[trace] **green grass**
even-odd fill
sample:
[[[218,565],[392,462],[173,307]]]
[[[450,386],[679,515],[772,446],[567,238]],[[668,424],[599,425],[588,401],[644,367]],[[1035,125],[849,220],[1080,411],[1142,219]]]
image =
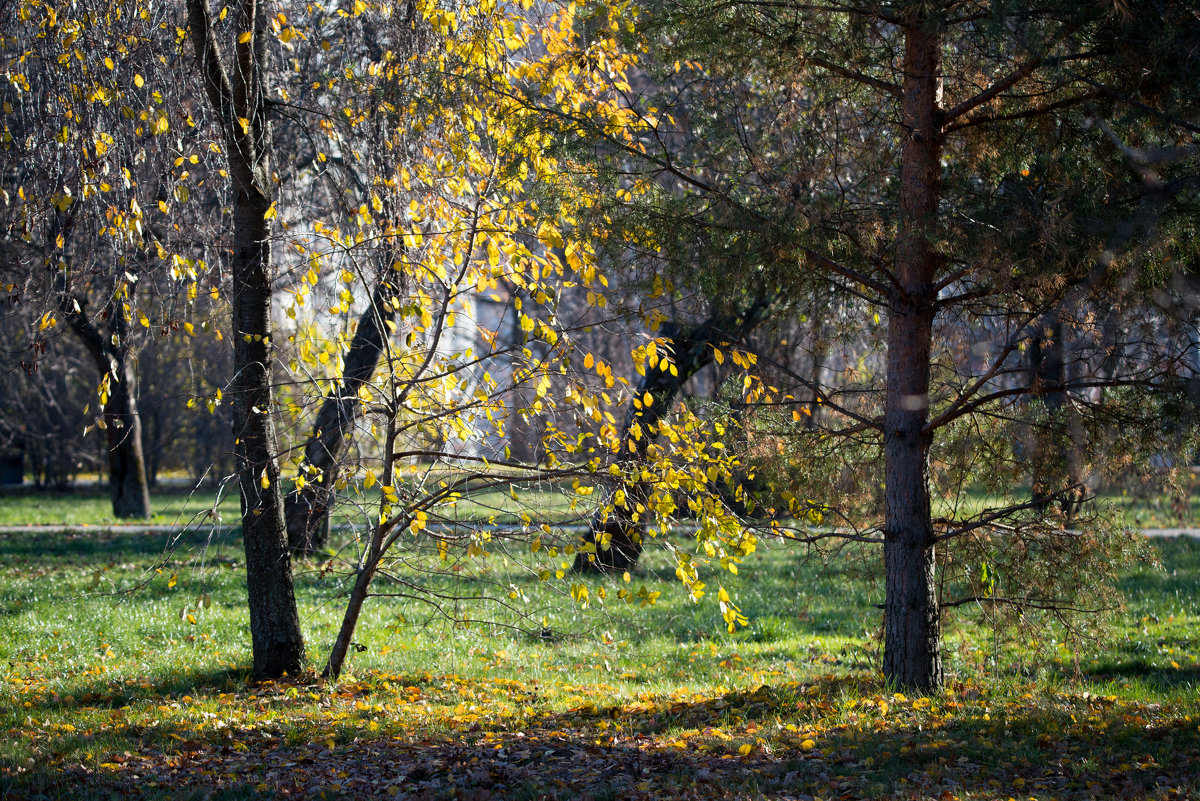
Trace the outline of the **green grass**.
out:
[[[585,787],[593,797],[772,796],[789,793],[846,798],[951,794],[963,797],[1164,797],[1167,788],[1200,793],[1195,773],[1178,760],[1200,756],[1200,543],[1188,539],[1157,542],[1163,569],[1137,568],[1120,579],[1128,607],[1100,639],[1046,647],[1062,633],[1040,630],[1041,650],[1030,650],[1027,632],[995,653],[991,632],[962,618],[947,628],[948,691],[928,700],[899,697],[878,682],[879,590],[863,583],[849,559],[815,562],[795,548],[766,544],[744,561],[739,576],[707,577],[708,597],[699,605],[687,601],[659,550],[629,580],[587,581],[593,603],[584,608],[564,596],[572,580],[541,582],[494,541],[487,574],[470,569],[424,578],[430,588],[468,598],[434,606],[401,598],[372,598],[359,625],[346,678],[332,686],[305,675],[280,684],[250,685],[240,545],[230,533],[193,533],[174,541],[161,534],[0,535],[0,797],[243,797],[270,791],[302,797],[402,793],[450,798],[486,791],[508,798],[574,797]],[[318,669],[340,621],[339,580],[314,564],[298,569],[298,593],[310,655]],[[734,634],[726,632],[714,603],[718,585],[727,586],[753,623]],[[622,586],[663,593],[652,608],[615,600]],[[473,598],[494,587],[517,593],[516,612]],[[408,545],[410,557],[431,552],[427,545]]]
[[[151,492],[152,517],[147,520],[118,519],[113,516],[108,490],[28,491],[0,492],[0,526],[62,526],[66,527],[153,524],[157,525],[198,526],[211,524],[210,510],[216,510],[223,525],[237,525],[240,511],[236,484],[230,483],[220,491],[209,488],[190,490],[172,487]],[[440,513],[451,519],[482,520],[494,518],[496,523],[510,523],[516,521],[521,510],[529,507],[528,493],[519,501],[513,500],[507,491],[494,489],[484,492],[476,492],[462,498],[452,507],[443,508]],[[548,488],[532,492],[544,519],[554,522],[586,518],[595,500],[574,498],[571,494]],[[332,517],[335,525],[357,525],[378,516],[379,489],[358,492],[343,492]]]
[[[79,526],[104,526],[145,523],[187,526],[211,523],[207,513],[215,507],[225,525],[237,525],[239,510],[236,485],[229,483],[219,492],[209,487],[189,490],[174,486],[152,492],[153,517],[146,521],[122,520],[112,517],[109,493],[104,489],[54,492],[18,491],[0,492],[0,526],[48,525]],[[587,519],[599,496],[583,498],[549,485],[536,490],[522,490],[521,500],[513,500],[507,491],[494,489],[461,498],[454,508],[442,510],[448,518],[474,521],[491,519],[505,525],[517,521],[520,512],[536,505],[542,520],[557,522]],[[1178,497],[1151,492],[1138,494],[1116,491],[1101,493],[1095,501],[1122,509],[1130,525],[1151,528],[1200,526],[1200,492]],[[333,520],[338,525],[365,525],[378,514],[379,490],[342,491]],[[966,518],[990,507],[1023,502],[1028,492],[1003,498],[968,492],[955,504],[939,498],[935,504],[935,516]]]
[[[59,492],[9,491],[0,494],[0,526],[49,525],[78,526],[99,526],[131,523],[113,516],[110,495],[106,489],[91,490],[71,490]],[[230,519],[236,518],[239,506],[235,485],[231,485],[219,501],[215,491],[207,489],[192,492],[175,489],[152,492],[150,505],[155,515],[148,521],[132,521],[169,525],[183,525],[199,519],[216,505],[223,518]]]

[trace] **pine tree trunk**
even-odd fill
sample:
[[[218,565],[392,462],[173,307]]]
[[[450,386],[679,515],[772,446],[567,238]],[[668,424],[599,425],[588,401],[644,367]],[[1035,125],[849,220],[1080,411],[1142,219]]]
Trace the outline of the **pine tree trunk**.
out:
[[[905,24],[906,42],[902,104],[904,139],[901,156],[899,232],[896,243],[895,276],[898,286],[891,299],[888,328],[887,385],[884,431],[885,467],[885,621],[884,676],[894,686],[921,691],[935,690],[942,684],[940,613],[935,584],[935,550],[928,474],[929,432],[924,429],[928,420],[932,329],[936,296],[934,284],[939,258],[936,249],[942,142],[940,99],[940,58],[941,34],[933,20],[911,19]]]

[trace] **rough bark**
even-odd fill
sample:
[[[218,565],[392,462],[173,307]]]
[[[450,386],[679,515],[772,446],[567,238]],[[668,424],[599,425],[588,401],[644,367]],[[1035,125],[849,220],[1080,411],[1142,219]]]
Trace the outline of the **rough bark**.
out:
[[[940,614],[935,583],[935,543],[931,515],[928,463],[931,434],[926,430],[929,408],[930,361],[936,294],[934,284],[940,257],[936,249],[942,144],[940,61],[941,32],[935,20],[910,18],[905,25],[906,42],[902,94],[903,141],[900,171],[900,215],[894,268],[896,287],[890,300],[886,373],[887,384],[884,429],[885,469],[885,624],[884,675],[894,686],[927,692],[942,685]]]
[[[271,134],[267,115],[266,56],[266,20],[255,0],[240,0],[235,9],[235,31],[252,31],[252,36],[236,45],[234,70],[227,69],[212,29],[212,19],[207,0],[188,0],[189,24],[206,93],[221,122],[234,190],[233,208],[232,313],[235,370],[230,393],[241,504],[254,677],[272,678],[301,669],[304,661],[304,645],[298,617],[286,537],[274,422],[271,380],[272,343],[271,339],[270,210],[272,204],[270,170]]]
[[[391,305],[384,303],[395,290],[381,276],[372,294],[370,304],[361,316],[344,363],[343,375],[335,391],[325,398],[305,447],[299,473],[308,481],[300,489],[291,491],[285,499],[285,514],[289,546],[294,556],[309,553],[323,548],[329,532],[329,514],[333,500],[332,486],[338,471],[338,461],[362,406],[358,396],[360,389],[372,378],[384,350],[387,323],[395,316]]]
[[[621,434],[622,449],[621,460],[632,474],[646,459],[648,449],[659,437],[658,424],[685,383],[713,360],[713,348],[745,337],[767,317],[773,300],[762,297],[738,314],[715,314],[700,324],[681,329],[669,321],[661,328],[660,335],[671,341],[675,374],[661,360],[654,368],[648,365],[635,393],[637,398],[651,397],[652,404],[631,405],[624,419]],[[583,573],[623,572],[635,566],[642,550],[648,513],[646,504],[651,489],[645,482],[635,481],[622,484],[625,500],[624,506],[613,506],[611,495],[592,518],[585,542],[597,546],[594,553],[577,552],[573,569]],[[636,422],[642,435],[635,439],[630,433]],[[601,545],[607,539],[608,547]]]

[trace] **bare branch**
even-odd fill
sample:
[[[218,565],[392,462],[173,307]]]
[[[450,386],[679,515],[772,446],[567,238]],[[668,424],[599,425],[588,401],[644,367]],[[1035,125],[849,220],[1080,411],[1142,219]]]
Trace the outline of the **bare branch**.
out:
[[[972,97],[943,112],[943,125],[965,115],[976,108],[989,102],[1027,77],[1042,64],[1044,60],[1042,56],[1037,56],[1020,65],[1006,76]]]
[[[806,55],[801,59],[802,63],[812,65],[857,82],[883,91],[898,99],[901,97],[902,91],[899,85],[882,80],[853,69],[839,65],[819,56]]]

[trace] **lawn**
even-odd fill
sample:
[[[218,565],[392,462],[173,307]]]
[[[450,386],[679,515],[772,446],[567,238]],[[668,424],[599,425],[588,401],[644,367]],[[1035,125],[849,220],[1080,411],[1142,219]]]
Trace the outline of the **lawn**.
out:
[[[716,577],[703,603],[688,602],[659,554],[628,581],[590,582],[592,603],[585,610],[566,596],[565,582],[540,582],[496,547],[490,575],[449,573],[433,583],[462,597],[479,595],[487,578],[523,596],[516,612],[481,600],[446,601],[439,609],[412,599],[376,598],[368,604],[344,680],[329,685],[308,674],[265,685],[250,685],[239,543],[225,531],[176,537],[102,531],[83,534],[0,535],[0,798],[192,797],[611,798],[711,797],[780,798],[1175,798],[1200,794],[1200,543],[1189,539],[1157,542],[1163,568],[1137,568],[1121,578],[1127,606],[1099,640],[1065,643],[1052,629],[998,645],[991,632],[960,619],[947,629],[948,690],[931,698],[906,698],[878,682],[879,594],[845,558],[823,564],[784,544],[766,543],[743,563],[739,576],[720,579],[751,618],[751,627],[729,635],[715,605]],[[314,564],[298,570],[299,594],[311,659],[318,670],[340,620],[337,581]],[[624,587],[662,593],[654,606],[626,605],[615,596]]]
[[[216,509],[223,524],[237,525],[239,508],[236,484],[228,482],[217,490],[208,485],[191,489],[174,483],[151,492],[153,515],[149,521],[118,520],[112,516],[110,494],[103,488],[56,491],[0,491],[0,526],[112,526],[147,522],[158,525],[191,526],[211,523],[210,511]],[[1200,491],[1181,491],[1173,495],[1158,491],[1113,491],[1100,494],[1095,500],[1122,509],[1130,525],[1147,528],[1200,526]],[[493,519],[500,524],[516,521],[520,511],[530,506],[528,500],[514,501],[507,491],[494,489],[465,496],[448,515],[470,520]],[[534,490],[542,518],[554,522],[586,518],[600,497],[579,498],[559,487],[547,486]],[[335,525],[355,525],[376,516],[379,497],[378,490],[344,490],[333,514]],[[1026,492],[1004,498],[968,492],[956,503],[940,498],[935,500],[935,516],[962,518],[978,513],[986,507],[1019,503],[1028,497]]]
[[[231,483],[217,491],[209,487],[190,489],[173,486],[151,492],[152,517],[147,520],[118,519],[112,515],[111,498],[106,489],[81,489],[39,492],[27,491],[0,491],[0,526],[105,526],[146,524],[184,527],[211,526],[213,519],[209,512],[216,510],[218,521],[227,526],[239,524],[240,509],[236,485]],[[498,523],[511,523],[517,519],[517,512],[528,504],[514,502],[507,492],[491,490],[475,493],[459,501],[454,509],[442,510],[451,517],[473,520],[493,519]],[[378,514],[379,491],[375,489],[352,493],[344,493],[332,516],[335,525],[356,525]],[[577,502],[572,510],[569,495],[548,488],[538,494],[547,519],[557,521],[585,516],[591,506]]]

